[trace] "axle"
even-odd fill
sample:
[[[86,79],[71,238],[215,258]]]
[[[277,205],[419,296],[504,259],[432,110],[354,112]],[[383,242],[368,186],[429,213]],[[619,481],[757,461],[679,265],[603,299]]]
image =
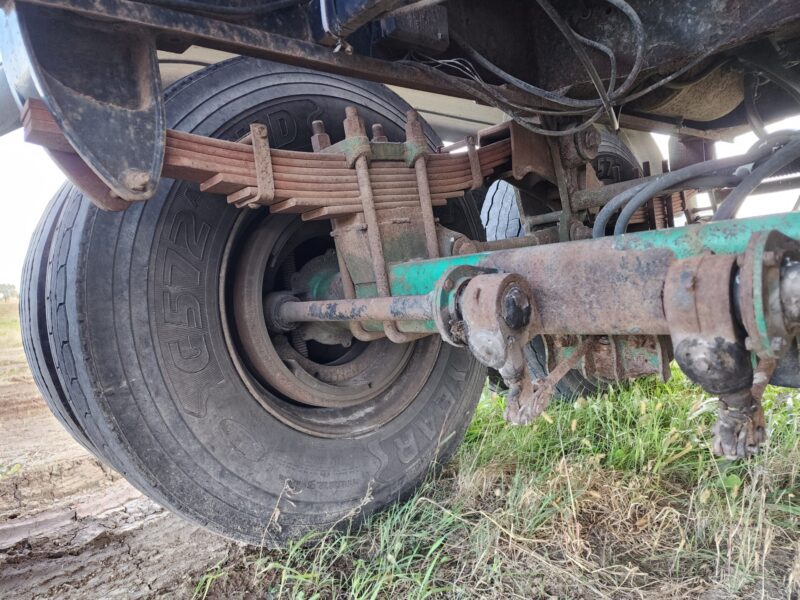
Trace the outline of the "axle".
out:
[[[714,431],[716,452],[732,457],[754,454],[766,437],[760,401],[767,381],[800,330],[800,242],[800,214],[789,214],[576,242],[478,253],[390,265],[388,271],[393,296],[300,301],[285,292],[267,296],[267,318],[272,331],[289,331],[302,321],[368,322],[372,329],[380,329],[380,323],[392,323],[398,332],[436,332],[449,344],[468,347],[476,359],[499,371],[509,388],[506,417],[514,423],[528,423],[546,408],[556,380],[580,364],[603,362],[602,339],[612,346],[613,378],[659,372],[642,365],[655,356],[662,373],[672,355],[685,373],[705,389],[720,396],[720,416]],[[534,336],[544,336],[549,353],[559,358],[547,379],[535,382],[525,361],[524,348]],[[356,288],[361,296],[372,291],[368,284]]]
[[[438,331],[433,315],[437,311],[435,290],[455,293],[456,280],[448,283],[447,274],[460,267],[476,268],[489,272],[515,273],[523,277],[533,290],[539,314],[538,334],[613,335],[668,335],[670,331],[662,298],[668,270],[675,261],[707,253],[731,255],[744,253],[752,234],[759,231],[778,231],[793,239],[800,239],[800,214],[793,213],[603,238],[599,239],[452,256],[423,261],[396,263],[387,268],[393,297],[375,298],[374,287],[368,284],[356,286],[359,299],[345,300],[332,296],[308,298],[308,302],[283,303],[277,316],[282,322],[325,321],[403,321],[405,331]],[[325,295],[339,286],[334,278],[329,287],[315,288],[314,292]]]

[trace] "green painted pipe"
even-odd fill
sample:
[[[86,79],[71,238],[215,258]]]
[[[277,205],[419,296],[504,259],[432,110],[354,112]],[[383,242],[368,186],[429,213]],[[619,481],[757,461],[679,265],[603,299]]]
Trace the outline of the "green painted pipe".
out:
[[[761,231],[777,230],[791,238],[800,240],[800,213],[783,214],[701,224],[669,229],[649,231],[599,239],[570,242],[569,246],[578,251],[593,245],[599,249],[627,251],[670,250],[676,259],[683,259],[709,251],[719,254],[738,254],[744,252],[752,234]],[[392,295],[411,295],[426,294],[433,290],[436,281],[450,268],[460,265],[480,266],[485,265],[495,266],[503,260],[501,255],[511,252],[526,252],[534,262],[543,249],[549,249],[551,244],[521,249],[478,253],[421,261],[397,263],[390,266],[389,271]]]
[[[707,251],[722,254],[739,254],[744,252],[752,235],[757,232],[777,230],[794,239],[800,239],[800,212],[637,233],[605,238],[454,256],[428,260],[391,263],[388,268],[393,296],[427,295],[433,290],[437,281],[453,267],[465,265],[518,273],[529,280],[537,297],[544,332],[623,335],[641,333],[660,335],[668,333],[661,297],[666,271],[674,260],[688,258]],[[401,321],[405,331],[436,332],[434,321]],[[357,296],[362,299],[376,296],[374,284],[357,285]],[[320,284],[312,295],[324,294],[329,285]],[[380,322],[367,322],[369,329],[380,329]]]

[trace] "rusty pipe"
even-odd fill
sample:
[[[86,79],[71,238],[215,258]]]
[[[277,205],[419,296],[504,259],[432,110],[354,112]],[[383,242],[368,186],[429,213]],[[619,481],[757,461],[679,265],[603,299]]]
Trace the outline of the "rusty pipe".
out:
[[[357,321],[425,321],[433,319],[432,295],[418,295],[416,296],[382,297],[366,299],[349,299],[285,302],[277,309],[279,321],[287,323],[319,321],[328,322]]]

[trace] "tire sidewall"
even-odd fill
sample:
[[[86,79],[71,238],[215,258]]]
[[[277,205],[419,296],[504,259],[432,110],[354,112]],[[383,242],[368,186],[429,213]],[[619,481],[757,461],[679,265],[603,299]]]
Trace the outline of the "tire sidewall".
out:
[[[297,536],[312,528],[325,528],[359,508],[362,516],[408,492],[424,476],[433,460],[447,458],[461,438],[480,391],[484,374],[467,352],[429,340],[421,344],[436,344],[439,357],[416,399],[400,415],[376,431],[354,438],[317,439],[286,426],[267,412],[246,389],[226,349],[220,306],[219,278],[225,246],[239,212],[221,198],[200,194],[194,186],[164,181],[154,198],[123,213],[103,213],[84,202],[77,219],[80,231],[71,242],[69,260],[75,272],[74,302],[67,302],[74,333],[80,338],[79,378],[104,444],[146,492],[186,515],[222,533],[254,543]],[[284,135],[285,145],[310,133],[310,121],[319,118],[331,122],[330,112],[348,103],[358,105],[368,124],[379,115],[390,137],[402,129],[405,104],[382,87],[246,59],[235,59],[181,84],[168,97],[169,127],[235,140],[251,121],[266,122]],[[333,109],[312,100],[300,101],[303,120],[290,107],[294,96],[319,94],[336,93]],[[267,527],[278,513],[280,522]]]

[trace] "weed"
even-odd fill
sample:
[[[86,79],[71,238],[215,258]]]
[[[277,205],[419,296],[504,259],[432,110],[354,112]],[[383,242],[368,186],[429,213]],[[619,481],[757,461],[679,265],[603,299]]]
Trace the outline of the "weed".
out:
[[[431,476],[410,500],[371,517],[359,530],[333,530],[310,535],[280,551],[254,550],[223,565],[221,569],[248,573],[246,590],[277,598],[466,598],[470,597],[533,598],[794,598],[800,584],[800,487],[798,483],[799,450],[797,445],[799,393],[771,388],[765,398],[770,439],[761,455],[745,463],[715,458],[709,451],[709,435],[716,404],[676,370],[669,384],[648,379],[588,397],[552,405],[545,417],[526,427],[510,427],[502,420],[503,398],[486,390],[457,456],[437,476]],[[240,577],[237,588],[216,577],[209,595],[225,597],[242,590]]]

